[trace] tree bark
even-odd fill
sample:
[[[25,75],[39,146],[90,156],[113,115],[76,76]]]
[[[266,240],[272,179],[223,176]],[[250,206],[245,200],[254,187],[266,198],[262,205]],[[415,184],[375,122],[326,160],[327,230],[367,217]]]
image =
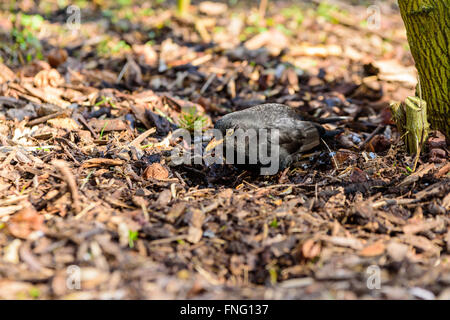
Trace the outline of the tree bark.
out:
[[[177,0],[177,9],[179,14],[183,16],[184,15],[187,13],[190,5],[190,0]]]
[[[406,28],[408,41],[420,78],[420,89],[417,85],[416,92],[417,97],[422,91],[422,97],[427,103],[428,119],[433,129],[437,129],[443,132],[450,139],[450,59],[449,55],[450,35],[450,0],[398,0],[401,14]]]

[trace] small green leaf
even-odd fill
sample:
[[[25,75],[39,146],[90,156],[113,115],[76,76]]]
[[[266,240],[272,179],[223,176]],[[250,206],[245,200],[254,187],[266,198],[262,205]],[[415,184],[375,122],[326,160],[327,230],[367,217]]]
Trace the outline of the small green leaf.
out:
[[[106,127],[109,122],[109,121],[110,120],[106,121],[100,133],[100,139],[103,139],[103,134]]]
[[[279,224],[276,218],[277,217],[275,217],[270,224],[270,227],[274,228],[278,228],[279,226]]]
[[[134,248],[134,241],[136,241],[137,240],[139,235],[138,231],[131,231],[130,229],[129,234],[129,246],[130,248]]]
[[[38,288],[34,287],[32,287],[29,291],[29,295],[34,299],[38,299],[40,295],[40,290]]]

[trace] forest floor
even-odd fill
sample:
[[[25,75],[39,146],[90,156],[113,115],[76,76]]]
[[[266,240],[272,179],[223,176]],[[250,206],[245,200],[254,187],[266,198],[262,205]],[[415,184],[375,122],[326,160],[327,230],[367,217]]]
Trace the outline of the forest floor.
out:
[[[194,3],[188,16],[181,18],[174,12],[175,4],[168,1],[74,1],[68,13],[63,1],[20,1],[0,4],[0,299],[331,299],[450,299],[450,188],[448,147],[442,134],[433,131],[414,169],[415,156],[409,156],[390,117],[389,102],[414,95],[417,79],[402,20],[394,1],[383,1],[379,5],[326,2],[270,1],[264,18],[259,14],[258,3],[245,5]],[[316,118],[346,116],[350,119],[332,126],[346,129],[328,146],[321,146],[304,156],[295,166],[271,176],[263,176],[228,165],[174,165],[169,159],[176,142],[170,137],[177,127],[187,127],[200,118],[209,129],[221,115],[264,102],[286,103]]]

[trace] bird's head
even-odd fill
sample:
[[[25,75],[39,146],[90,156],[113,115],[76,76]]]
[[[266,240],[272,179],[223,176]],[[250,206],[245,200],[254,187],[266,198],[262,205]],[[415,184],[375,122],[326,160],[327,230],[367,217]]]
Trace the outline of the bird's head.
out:
[[[235,129],[237,126],[236,120],[233,116],[232,114],[229,114],[224,116],[215,123],[214,128],[219,130],[223,133],[221,134],[226,134],[227,130],[230,129]]]

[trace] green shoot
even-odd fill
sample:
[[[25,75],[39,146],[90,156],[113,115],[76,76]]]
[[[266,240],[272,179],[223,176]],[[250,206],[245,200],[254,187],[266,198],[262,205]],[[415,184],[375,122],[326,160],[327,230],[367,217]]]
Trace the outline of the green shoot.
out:
[[[86,184],[89,180],[91,176],[95,170],[91,170],[84,180],[80,188],[82,190]]]
[[[141,146],[141,149],[145,149],[153,146],[153,143],[152,143],[145,145]]]
[[[278,228],[279,226],[279,222],[278,222],[276,217],[275,217],[270,224],[270,227],[274,228]]]
[[[117,108],[117,107],[110,97],[108,97],[102,96],[102,99],[95,104],[94,106],[100,106],[105,104],[109,104],[112,108]]]
[[[40,295],[40,290],[38,288],[34,287],[33,287],[29,289],[29,293],[30,297],[34,299],[38,299]]]
[[[136,241],[137,240],[139,235],[138,231],[131,231],[130,229],[129,234],[129,246],[130,248],[134,248],[134,241]]]
[[[198,114],[196,109],[197,108],[193,107],[188,110],[188,112],[183,112],[179,121],[179,125],[183,128],[192,132],[197,129],[199,129],[203,130],[207,123],[207,118]]]
[[[109,122],[109,120],[107,121],[105,121],[105,123],[100,133],[100,140],[104,139],[103,138],[104,131]]]
[[[277,283],[277,272],[275,268],[273,267],[272,267],[267,271],[269,271],[270,279],[270,281],[273,285]]]

